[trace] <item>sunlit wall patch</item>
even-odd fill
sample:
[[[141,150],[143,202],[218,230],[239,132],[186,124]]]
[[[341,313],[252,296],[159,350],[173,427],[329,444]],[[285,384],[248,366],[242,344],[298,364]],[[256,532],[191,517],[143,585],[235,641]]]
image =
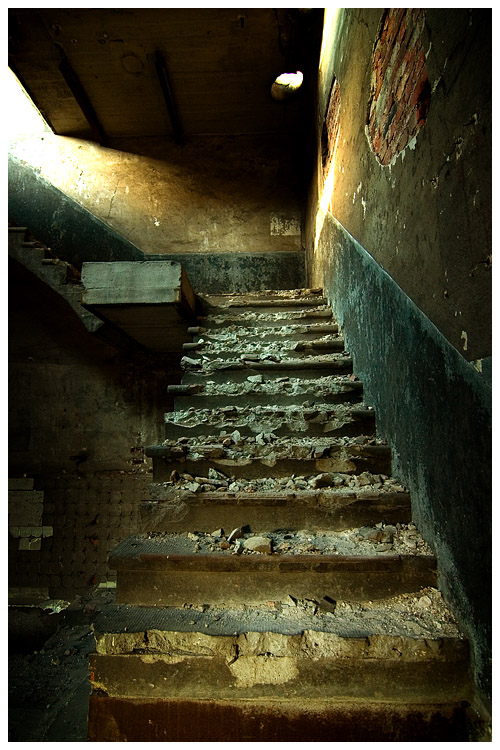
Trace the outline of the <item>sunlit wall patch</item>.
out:
[[[334,79],[331,89],[325,119],[323,124],[321,146],[322,144],[322,162],[323,174],[325,179],[333,163],[340,123],[340,86],[337,79]]]
[[[425,9],[404,9],[392,8],[384,11],[381,21],[378,37],[373,52],[372,69],[372,85],[367,118],[366,132],[372,150],[381,164],[387,166],[411,143],[426,120],[430,106],[431,90],[426,68],[423,35],[425,20]]]

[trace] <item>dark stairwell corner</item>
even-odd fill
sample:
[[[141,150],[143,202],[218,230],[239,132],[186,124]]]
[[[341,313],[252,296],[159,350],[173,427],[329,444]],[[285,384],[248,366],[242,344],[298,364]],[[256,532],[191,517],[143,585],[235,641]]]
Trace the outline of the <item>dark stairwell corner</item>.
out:
[[[9,741],[491,741],[491,10],[427,9],[9,9],[9,35],[12,113],[9,128]]]

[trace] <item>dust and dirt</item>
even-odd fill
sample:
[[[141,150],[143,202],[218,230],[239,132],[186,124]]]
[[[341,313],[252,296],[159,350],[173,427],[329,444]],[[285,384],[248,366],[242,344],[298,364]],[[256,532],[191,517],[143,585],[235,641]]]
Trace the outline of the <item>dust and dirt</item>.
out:
[[[75,601],[63,614],[55,631],[44,643],[35,634],[31,637],[25,632],[22,638],[9,636],[8,685],[8,741],[13,742],[87,742],[87,719],[90,684],[88,678],[88,658],[95,645],[91,624],[96,612],[103,609],[114,596],[109,590],[94,589],[86,598]],[[14,620],[22,618],[23,614],[18,608],[8,615]]]

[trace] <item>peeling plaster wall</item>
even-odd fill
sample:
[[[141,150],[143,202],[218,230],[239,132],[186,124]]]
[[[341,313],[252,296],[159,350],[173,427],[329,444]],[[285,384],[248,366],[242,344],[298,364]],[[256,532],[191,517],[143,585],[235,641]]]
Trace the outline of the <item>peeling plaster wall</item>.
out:
[[[13,140],[9,148],[13,158],[29,165],[40,177],[53,185],[146,254],[174,253],[253,252],[301,251],[302,247],[301,226],[301,186],[295,170],[297,159],[292,156],[295,145],[287,143],[286,133],[280,138],[263,136],[199,137],[179,147],[167,139],[148,138],[130,141],[122,139],[112,142],[110,149],[85,141],[46,133]]]
[[[327,195],[324,191],[320,151],[311,193],[305,232],[311,286],[324,284],[324,258],[318,244],[324,214],[327,209],[378,262],[467,360],[476,360],[491,355],[491,9],[426,9],[421,39],[431,93],[429,109],[423,125],[409,143],[386,167],[381,165],[365,132],[372,85],[376,75],[374,55],[383,10],[366,9],[339,9],[335,22],[326,21],[331,38],[319,74],[317,137],[319,142],[333,79],[340,88],[339,136]],[[388,68],[388,75],[398,68]]]

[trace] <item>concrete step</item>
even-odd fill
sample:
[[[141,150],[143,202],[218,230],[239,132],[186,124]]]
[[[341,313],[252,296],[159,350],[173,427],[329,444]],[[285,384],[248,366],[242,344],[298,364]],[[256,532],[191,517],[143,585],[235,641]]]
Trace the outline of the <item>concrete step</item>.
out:
[[[54,261],[54,259],[49,259],[49,263],[44,262],[47,259],[42,259],[40,273],[46,283],[55,288],[56,288],[67,283],[68,271],[68,267],[65,263]]]
[[[42,261],[44,257],[44,249],[40,247],[25,247],[23,241],[19,243],[9,244],[9,256],[13,258],[30,270],[35,273],[40,271],[42,265]]]
[[[118,545],[109,556],[109,567],[117,572],[116,602],[139,606],[175,606],[211,604],[221,606],[256,603],[279,599],[286,592],[297,599],[312,599],[320,601],[326,596],[332,600],[369,601],[414,592],[425,586],[437,586],[436,558],[422,540],[420,548],[410,546],[406,531],[399,530],[388,550],[380,546],[374,551],[374,543],[362,538],[358,529],[339,532],[269,532],[263,537],[243,534],[233,543],[230,533],[225,544],[204,533],[172,534],[152,533],[130,537]],[[259,547],[273,550],[268,554],[251,551],[247,547],[258,542]]]
[[[273,380],[291,375],[291,373],[300,373],[301,379],[306,380],[334,374],[352,373],[352,357],[341,354],[324,355],[283,358],[275,357],[281,361],[269,359],[264,361],[220,360],[214,359],[184,356],[181,360],[181,366],[185,371],[182,382],[186,384],[211,380],[216,383],[226,383],[229,379],[240,384],[252,376],[254,381]]]
[[[261,477],[282,477],[297,474],[311,475],[323,472],[340,472],[346,474],[359,474],[365,471],[389,475],[391,459],[390,450],[386,443],[369,437],[339,438],[320,437],[316,438],[276,437],[271,434],[255,437],[242,437],[238,445],[224,446],[218,437],[210,436],[201,441],[194,438],[184,438],[178,441],[166,441],[163,445],[146,447],[146,456],[153,458],[154,481],[168,481],[173,470],[200,476],[208,475],[210,469],[218,470],[228,477],[256,478]]]
[[[297,309],[328,304],[328,300],[324,296],[321,289],[296,289],[294,290],[269,290],[240,294],[198,295],[198,304],[202,313],[211,314],[230,309],[244,308],[245,310],[282,308],[291,309]]]
[[[91,683],[94,691],[100,690],[110,697],[161,699],[257,700],[261,699],[344,700],[428,704],[466,700],[470,695],[469,645],[460,635],[452,617],[433,589],[426,589],[415,596],[400,597],[374,605],[338,601],[331,605],[333,612],[321,613],[321,603],[301,602],[289,596],[286,603],[274,601],[258,609],[178,608],[131,608],[117,605],[98,615],[94,622],[96,652],[90,656]],[[422,617],[420,600],[438,603],[432,613]]]
[[[289,486],[280,486],[277,480],[272,490],[249,481],[232,483],[217,478],[204,481],[196,476],[191,479],[182,477],[175,481],[150,485],[151,500],[142,502],[139,509],[139,527],[142,532],[186,532],[196,530],[209,533],[221,529],[229,534],[235,528],[248,528],[255,533],[282,529],[339,530],[356,527],[374,527],[381,522],[388,524],[409,523],[411,518],[410,494],[403,488],[388,481],[362,486],[323,486],[326,482],[333,481],[330,476],[323,474],[302,482],[308,489],[298,489],[296,480],[288,480]],[[374,539],[384,539],[383,533],[372,532]],[[418,539],[415,531],[414,544]]]
[[[189,332],[193,335],[195,343],[227,341],[277,341],[281,340],[296,341],[300,340],[307,341],[313,341],[328,336],[334,337],[340,332],[337,323],[323,323],[314,324],[293,324],[270,327],[263,329],[256,326],[232,325],[219,330],[214,328],[209,331],[201,326],[190,327]]]
[[[25,242],[28,230],[26,227],[12,227],[8,226],[8,243],[9,255],[14,251],[21,248]]]
[[[234,432],[233,440],[238,441],[238,434],[245,435],[264,433],[273,433],[279,436],[302,434],[308,436],[335,435],[340,436],[373,435],[375,431],[375,411],[362,405],[343,404],[333,407],[328,404],[316,403],[313,408],[262,406],[245,407],[229,406],[212,409],[203,409],[195,410],[192,406],[189,410],[170,412],[165,415],[165,437],[170,440],[184,436],[198,436],[225,432],[228,436],[224,442],[230,444]]]
[[[362,400],[363,384],[351,375],[317,377],[309,380],[287,376],[271,380],[262,378],[263,382],[259,383],[246,380],[239,383],[229,381],[222,383],[207,382],[181,384],[168,386],[167,391],[174,399],[176,409],[208,409],[232,405],[255,406],[273,404],[277,406],[302,406],[306,409],[318,402],[328,404],[349,403],[358,403]]]
[[[331,308],[327,306],[320,306],[300,310],[286,309],[275,311],[261,311],[257,309],[251,310],[246,309],[241,313],[230,310],[207,316],[198,316],[199,325],[207,330],[218,329],[224,329],[230,326],[255,327],[263,329],[289,325],[294,323],[309,324],[321,322],[334,322]]]
[[[342,337],[329,337],[311,341],[304,340],[290,341],[285,339],[280,341],[273,340],[261,341],[253,340],[249,342],[245,340],[231,341],[188,342],[183,345],[183,349],[187,356],[193,358],[200,358],[205,362],[217,359],[228,360],[257,361],[265,361],[275,357],[277,361],[287,358],[301,358],[305,356],[316,355],[331,352],[343,352],[346,346]]]

